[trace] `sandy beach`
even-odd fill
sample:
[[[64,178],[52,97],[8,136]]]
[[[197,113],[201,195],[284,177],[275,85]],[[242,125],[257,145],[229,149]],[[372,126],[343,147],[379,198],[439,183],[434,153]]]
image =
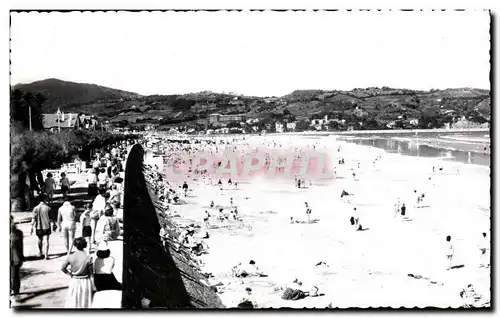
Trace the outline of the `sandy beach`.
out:
[[[335,164],[340,157],[345,158],[345,165],[335,165],[336,177],[328,180],[306,180],[307,188],[296,188],[293,180],[259,178],[239,183],[238,189],[228,187],[225,179],[223,191],[203,180],[187,179],[191,189],[183,205],[173,206],[183,221],[191,220],[203,227],[203,214],[206,209],[211,213],[207,253],[201,257],[204,264],[202,270],[213,275],[209,283],[218,286],[220,297],[226,306],[234,307],[244,299],[252,301],[256,307],[318,307],[414,307],[458,307],[464,304],[459,292],[472,283],[485,304],[490,300],[490,268],[479,268],[482,232],[486,232],[489,248],[490,228],[490,186],[489,167],[441,160],[433,158],[420,158],[386,153],[380,149],[338,141],[333,137],[324,137],[311,140],[306,137],[274,136],[247,137],[244,143],[281,144],[283,148],[316,144],[316,148],[327,152]],[[281,296],[285,287],[294,287],[296,279],[302,283],[301,290],[308,291],[315,285],[323,296],[306,298],[297,301],[283,300]],[[251,259],[268,277],[235,278],[231,268],[239,263],[247,264]],[[217,207],[230,208],[230,197],[234,200],[241,220],[217,221]],[[451,270],[447,270],[445,252],[447,235],[451,235],[455,253]],[[349,222],[354,206],[365,231],[356,231]],[[407,218],[396,215],[394,205],[399,197],[407,207]],[[307,200],[312,210],[312,223],[307,224],[304,205]],[[424,201],[417,208],[414,190],[425,195]],[[343,189],[352,195],[341,198]],[[301,223],[290,224],[290,216]],[[212,199],[216,205],[214,209],[208,208]],[[378,154],[381,159],[373,163]]]

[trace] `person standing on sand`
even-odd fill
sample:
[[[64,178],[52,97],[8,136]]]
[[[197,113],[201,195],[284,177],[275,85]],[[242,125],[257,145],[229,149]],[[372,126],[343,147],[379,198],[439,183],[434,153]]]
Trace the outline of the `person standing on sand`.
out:
[[[454,253],[454,248],[452,243],[451,242],[451,236],[448,235],[446,238],[447,245],[446,248],[446,255],[447,263],[448,267],[447,270],[450,270],[452,266],[452,261]]]
[[[354,224],[356,228],[358,227],[359,219],[359,214],[356,207],[354,207],[353,210]]]
[[[74,240],[73,244],[77,250],[64,261],[61,268],[62,272],[71,277],[65,304],[65,308],[90,308],[92,301],[92,283],[91,279],[92,271],[92,257],[83,250],[86,248],[87,244],[84,238],[80,237]],[[70,266],[70,270],[68,270],[68,266]]]
[[[66,249],[69,256],[73,246],[73,241],[75,237],[76,225],[76,215],[74,206],[68,201],[65,201],[58,211],[57,222],[59,227],[59,231],[62,232]]]
[[[489,243],[487,239],[487,235],[484,231],[482,234],[482,237],[479,245],[480,255],[480,264],[479,266],[480,268],[485,267],[489,267],[488,256],[489,247]]]
[[[185,180],[182,187],[184,194],[184,196],[187,197],[188,189],[189,188],[187,183]]]
[[[206,228],[208,229],[210,226],[209,221],[210,215],[207,210],[205,210],[204,215],[204,216],[203,220]]]
[[[11,300],[14,306],[18,300],[20,289],[21,280],[20,279],[20,269],[23,263],[24,259],[24,255],[23,250],[24,250],[23,241],[23,232],[17,228],[12,215],[10,217],[10,278],[11,295],[12,299]]]
[[[307,218],[307,222],[310,223],[310,218],[312,211],[307,202],[305,202],[305,206],[306,210],[305,211]]]
[[[400,209],[401,211],[401,216],[404,217],[405,217],[406,213],[406,207],[404,203],[403,203]]]
[[[38,245],[39,253],[38,257],[42,257],[43,238],[45,238],[46,242],[45,251],[44,256],[47,261],[48,257],[49,249],[50,246],[49,239],[51,232],[51,226],[53,223],[50,218],[50,214],[51,208],[46,203],[46,196],[40,194],[39,198],[40,202],[33,210],[33,213],[31,231],[31,236],[36,229],[36,235],[38,238]]]

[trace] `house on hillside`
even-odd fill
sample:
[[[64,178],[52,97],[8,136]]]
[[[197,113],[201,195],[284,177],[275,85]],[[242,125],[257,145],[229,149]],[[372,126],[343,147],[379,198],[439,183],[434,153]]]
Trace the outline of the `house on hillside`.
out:
[[[284,132],[284,125],[280,122],[276,122],[275,125],[275,130],[277,133],[281,133]]]
[[[52,114],[42,114],[42,125],[44,129],[53,131],[77,129],[95,129],[99,128],[99,123],[95,117],[76,113],[67,113],[61,112],[59,108],[56,113]]]
[[[296,122],[287,122],[286,125],[286,130],[289,131],[295,131],[296,127]]]
[[[213,126],[221,125],[225,125],[229,123],[230,122],[235,122],[233,121],[240,122],[244,120],[245,120],[245,115],[241,114],[227,115],[215,114],[211,114],[207,116],[209,126],[210,125],[215,125]]]
[[[414,126],[418,126],[419,122],[419,120],[417,119],[412,119],[409,121],[410,125]]]

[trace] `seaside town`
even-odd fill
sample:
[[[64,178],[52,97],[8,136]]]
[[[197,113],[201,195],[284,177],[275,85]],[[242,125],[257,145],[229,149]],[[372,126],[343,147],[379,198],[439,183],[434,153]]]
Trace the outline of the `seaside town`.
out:
[[[262,23],[254,24],[256,12],[244,12],[235,20],[232,12],[209,12],[218,22],[200,12],[117,12],[115,16],[66,13],[57,20],[51,13],[11,12],[10,161],[10,307],[15,311],[41,309],[222,309],[469,308],[493,309],[492,299],[491,144],[492,111],[488,65],[473,59],[489,49],[489,15],[456,13],[460,18],[438,21],[430,14],[425,26],[395,12],[381,17],[361,36],[328,14],[301,13],[300,28],[286,19],[292,12],[262,14]],[[448,74],[450,68],[466,59],[478,74]],[[399,32],[397,48],[385,42],[384,26]],[[196,35],[186,24],[196,15],[205,22]],[[486,46],[470,45],[472,54],[464,55],[462,42],[482,40]],[[409,68],[407,78],[399,73],[402,54]],[[417,52],[415,46],[437,53],[434,60]],[[314,51],[296,46],[301,40],[316,44]],[[220,36],[232,27],[239,32],[237,37]],[[162,32],[167,49],[158,46],[157,35]],[[145,52],[122,49],[124,41]],[[31,52],[39,43],[43,59]],[[348,35],[319,31],[344,29]],[[290,33],[276,33],[275,24]],[[256,33],[259,45],[249,44]],[[141,66],[132,65],[140,54]]]

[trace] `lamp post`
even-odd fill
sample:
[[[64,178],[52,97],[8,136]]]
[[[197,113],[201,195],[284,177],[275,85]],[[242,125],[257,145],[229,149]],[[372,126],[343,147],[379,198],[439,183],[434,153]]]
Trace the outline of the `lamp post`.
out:
[[[31,105],[29,105],[29,130],[32,131],[32,118],[31,109]]]

